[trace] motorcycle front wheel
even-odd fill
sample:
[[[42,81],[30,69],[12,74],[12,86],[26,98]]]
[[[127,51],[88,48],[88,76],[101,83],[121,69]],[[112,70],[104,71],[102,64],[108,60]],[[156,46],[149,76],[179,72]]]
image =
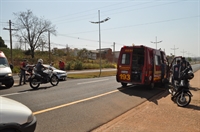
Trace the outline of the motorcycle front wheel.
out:
[[[58,77],[55,75],[53,75],[50,80],[50,83],[54,86],[58,85],[59,81]]]
[[[187,92],[183,92],[177,96],[176,101],[177,105],[181,107],[185,107],[186,106],[191,102],[191,98],[190,94],[187,93]]]
[[[35,78],[32,78],[29,83],[31,88],[35,89],[39,89],[38,88],[40,84],[40,81]]]

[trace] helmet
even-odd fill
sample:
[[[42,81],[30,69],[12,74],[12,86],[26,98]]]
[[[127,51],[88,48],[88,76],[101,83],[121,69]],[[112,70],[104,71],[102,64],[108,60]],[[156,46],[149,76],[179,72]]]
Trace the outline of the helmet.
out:
[[[191,71],[189,71],[187,75],[187,79],[189,79],[189,80],[193,78],[194,76],[193,72]]]
[[[43,60],[42,59],[38,59],[38,63],[39,63],[43,64]]]

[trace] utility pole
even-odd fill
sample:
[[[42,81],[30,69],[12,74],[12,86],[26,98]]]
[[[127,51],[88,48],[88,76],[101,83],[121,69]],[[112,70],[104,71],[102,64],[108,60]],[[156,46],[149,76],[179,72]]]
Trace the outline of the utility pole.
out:
[[[170,48],[173,50],[174,50],[174,57],[175,55],[175,50],[179,49],[180,48],[175,48],[175,46],[174,44],[174,48]]]
[[[113,45],[113,61],[114,63],[115,56],[114,51],[115,53],[115,43],[114,41],[112,47]]]
[[[190,54],[192,54],[188,52],[187,55],[188,53],[188,59]]]
[[[183,53],[183,57],[184,57],[184,53],[188,52],[186,50],[185,52],[183,48],[183,51],[180,52]]]
[[[12,30],[16,30],[15,31],[18,29],[12,29],[11,26],[11,20],[9,20],[9,28],[3,28],[3,30],[9,30],[10,36],[10,48],[11,52],[10,50],[11,54],[11,63],[13,64],[12,50]]]
[[[157,42],[157,35],[155,39],[156,39],[156,41],[154,42],[151,41],[151,43],[152,43],[156,44],[156,50],[157,48],[157,44],[163,42],[161,41],[159,41]]]
[[[50,47],[50,32],[48,30],[48,37],[49,49],[49,63],[51,63],[50,52],[51,48]]]

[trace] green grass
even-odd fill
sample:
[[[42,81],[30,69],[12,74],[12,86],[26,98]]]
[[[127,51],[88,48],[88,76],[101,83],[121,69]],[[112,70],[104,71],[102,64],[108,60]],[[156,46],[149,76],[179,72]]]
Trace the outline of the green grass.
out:
[[[68,74],[68,77],[67,78],[75,79],[90,78],[94,78],[99,77],[99,73],[101,72],[88,72],[88,73],[73,74]],[[100,77],[113,76],[117,75],[116,74],[116,71],[104,71],[106,72],[102,72],[101,73]]]

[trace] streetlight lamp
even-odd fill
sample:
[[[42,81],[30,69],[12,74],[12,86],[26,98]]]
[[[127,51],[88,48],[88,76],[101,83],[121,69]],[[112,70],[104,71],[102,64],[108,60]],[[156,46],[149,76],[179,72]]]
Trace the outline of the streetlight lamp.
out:
[[[90,22],[95,24],[99,24],[99,48],[100,62],[100,69],[99,78],[101,74],[101,36],[100,27],[100,23],[103,23],[109,20],[111,18],[107,17],[107,18],[100,21],[100,10],[98,10],[98,14],[99,20],[98,22],[94,22],[90,21]]]
[[[156,37],[156,41],[154,42],[151,41],[151,43],[152,43],[156,44],[156,50],[157,48],[157,44],[163,42],[162,41],[158,41],[157,43],[157,35]]]

